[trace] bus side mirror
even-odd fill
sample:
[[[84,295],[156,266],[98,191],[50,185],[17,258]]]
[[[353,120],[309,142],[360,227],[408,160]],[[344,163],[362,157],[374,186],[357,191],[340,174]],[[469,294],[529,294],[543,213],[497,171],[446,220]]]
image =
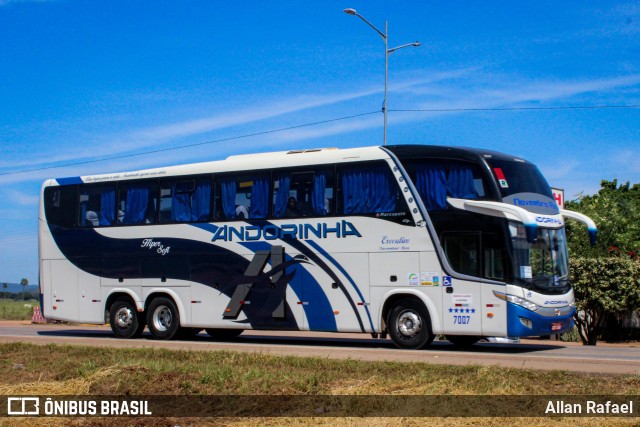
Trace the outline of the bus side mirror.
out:
[[[563,217],[573,219],[583,223],[587,226],[591,246],[595,246],[597,239],[597,227],[595,223],[592,219],[585,215],[577,212],[576,212],[563,209],[559,211]]]

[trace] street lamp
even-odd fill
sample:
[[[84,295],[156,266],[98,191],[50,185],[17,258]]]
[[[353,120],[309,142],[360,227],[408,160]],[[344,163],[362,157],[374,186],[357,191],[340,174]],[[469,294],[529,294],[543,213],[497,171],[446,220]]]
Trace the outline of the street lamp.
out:
[[[420,46],[420,42],[417,41],[392,48],[388,48],[388,22],[385,20],[385,31],[384,33],[377,28],[356,11],[356,9],[348,8],[343,11],[350,15],[357,16],[378,33],[383,40],[385,47],[385,79],[384,98],[382,111],[384,116],[384,136],[383,145],[386,146],[387,138],[387,120],[388,108],[387,104],[388,92],[388,59],[390,54],[400,49],[411,46],[415,47]]]

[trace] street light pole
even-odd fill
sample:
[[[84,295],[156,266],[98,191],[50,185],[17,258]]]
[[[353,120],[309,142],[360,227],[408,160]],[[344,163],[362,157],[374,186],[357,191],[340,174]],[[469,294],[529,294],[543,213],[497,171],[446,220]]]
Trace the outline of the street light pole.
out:
[[[386,146],[387,140],[387,127],[388,121],[387,117],[388,113],[388,76],[389,72],[388,67],[388,63],[389,55],[395,51],[403,48],[412,46],[415,47],[420,46],[420,42],[409,43],[389,49],[388,46],[388,21],[385,21],[385,29],[384,33],[372,24],[361,15],[357,13],[356,9],[348,8],[343,11],[350,15],[357,16],[378,33],[384,42],[385,52],[385,78],[384,97],[382,110],[384,118],[384,132],[383,145]]]

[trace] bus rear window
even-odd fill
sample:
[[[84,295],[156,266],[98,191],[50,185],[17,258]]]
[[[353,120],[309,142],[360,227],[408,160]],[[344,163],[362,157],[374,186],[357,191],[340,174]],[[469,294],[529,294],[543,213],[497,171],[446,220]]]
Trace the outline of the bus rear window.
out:
[[[75,205],[75,201],[78,188],[74,185],[72,186],[46,187],[44,194],[44,202],[46,219],[48,223],[61,226],[70,227],[74,225]]]

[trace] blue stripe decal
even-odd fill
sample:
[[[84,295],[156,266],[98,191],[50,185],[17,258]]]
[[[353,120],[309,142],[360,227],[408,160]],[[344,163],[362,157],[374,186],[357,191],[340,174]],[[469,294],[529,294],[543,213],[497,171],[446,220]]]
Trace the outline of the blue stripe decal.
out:
[[[320,256],[311,249],[305,245],[303,241],[297,239],[285,238],[281,242],[288,245],[306,256],[338,284],[339,288],[350,305],[357,319],[361,331],[365,333],[365,328],[361,314],[358,310],[356,302],[354,302],[350,293],[346,288],[342,281]],[[190,225],[215,234],[220,227],[207,223],[189,224]],[[371,325],[372,331],[375,331],[370,314],[369,319]],[[351,284],[355,287],[359,294],[362,296],[352,280]],[[264,246],[265,250],[270,250],[270,246]],[[344,270],[338,266],[345,275],[348,276]],[[326,254],[323,250],[318,249],[319,252]],[[365,311],[369,314],[368,309]],[[268,221],[264,223],[270,224]],[[243,244],[241,241],[237,243]],[[244,244],[248,248],[250,247]]]
[[[348,280],[356,291],[360,298],[361,302],[366,303],[365,299],[357,286],[354,281],[344,268],[330,255],[325,251],[315,242],[310,240],[304,241],[314,248],[335,266],[339,269],[339,270]],[[371,315],[367,306],[365,305],[364,307],[366,311],[370,324],[372,332],[375,333],[376,331],[372,319]]]
[[[60,185],[68,185],[79,184],[83,184],[83,183],[82,179],[78,176],[78,177],[57,178],[56,179],[57,183]]]
[[[289,268],[295,269],[295,274],[289,285],[300,301],[306,301],[311,303],[307,305],[303,305],[303,309],[308,323],[309,330],[318,331],[338,331],[332,306],[327,296],[318,282],[308,270],[301,264],[297,264]],[[265,242],[246,242],[241,244],[250,250],[254,252],[261,250],[271,250],[272,245]],[[294,259],[285,252],[285,262],[293,261]]]

